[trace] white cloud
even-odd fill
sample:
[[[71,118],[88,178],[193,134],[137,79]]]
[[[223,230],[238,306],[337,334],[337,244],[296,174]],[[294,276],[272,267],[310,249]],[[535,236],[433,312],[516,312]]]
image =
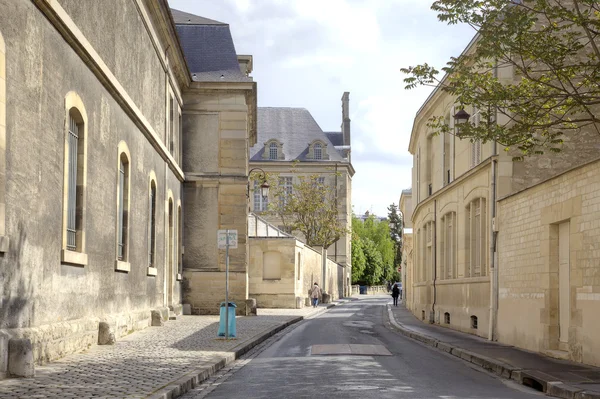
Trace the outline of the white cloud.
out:
[[[407,149],[415,114],[431,90],[427,88],[404,91],[403,75],[398,71],[401,67],[427,62],[440,68],[451,55],[458,55],[472,37],[471,28],[443,25],[429,8],[433,0],[169,0],[172,7],[230,24],[237,52],[254,56],[254,78],[258,82],[259,106],[297,106],[307,108],[325,131],[338,130],[341,122],[340,98],[344,91],[350,91],[353,149],[352,158],[356,173],[353,182],[353,202],[356,213],[371,210],[380,215],[386,215],[388,204],[397,203],[402,189],[410,187],[412,159]]]

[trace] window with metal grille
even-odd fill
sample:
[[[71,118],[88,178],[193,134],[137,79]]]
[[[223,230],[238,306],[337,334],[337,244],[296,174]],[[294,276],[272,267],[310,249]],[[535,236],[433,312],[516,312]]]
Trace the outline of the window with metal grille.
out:
[[[278,158],[278,147],[277,143],[273,142],[269,144],[269,159],[273,160],[277,160]]]
[[[78,198],[77,193],[77,183],[79,164],[78,160],[79,138],[79,127],[74,118],[69,117],[68,144],[68,167],[67,190],[67,250],[77,251],[77,202]]]
[[[262,196],[261,187],[261,183],[255,180],[254,183],[253,193],[254,203],[254,210],[255,212],[259,212],[266,211],[268,207],[268,198]]]
[[[322,146],[320,143],[316,143],[313,147],[314,155],[314,159],[319,160],[323,159],[322,158]]]
[[[126,155],[123,152],[120,157],[119,166],[118,206],[118,225],[117,229],[118,239],[117,258],[121,261],[127,261],[127,242],[128,238],[127,234],[128,228],[128,204],[129,182],[129,162]]]
[[[155,253],[156,231],[156,186],[154,180],[151,183],[150,195],[149,212],[150,212],[149,217],[149,267],[155,267]]]
[[[447,312],[445,312],[444,315],[444,323],[446,324],[450,324],[450,314]]]
[[[477,316],[473,315],[470,317],[471,321],[471,328],[473,329],[477,329],[478,327],[478,320]]]

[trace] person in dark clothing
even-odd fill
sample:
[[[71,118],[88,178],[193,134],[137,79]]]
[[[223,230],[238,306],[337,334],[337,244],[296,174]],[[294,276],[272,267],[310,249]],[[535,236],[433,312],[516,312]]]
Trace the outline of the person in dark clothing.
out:
[[[397,284],[394,284],[393,288],[392,289],[393,304],[394,306],[398,306],[398,298],[400,294],[400,290]]]

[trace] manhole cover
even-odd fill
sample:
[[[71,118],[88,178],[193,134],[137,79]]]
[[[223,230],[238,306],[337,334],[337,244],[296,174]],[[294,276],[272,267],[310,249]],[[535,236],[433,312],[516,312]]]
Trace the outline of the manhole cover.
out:
[[[382,345],[354,344],[332,344],[328,345],[313,345],[311,348],[311,355],[351,355],[374,356],[391,356],[392,354]]]

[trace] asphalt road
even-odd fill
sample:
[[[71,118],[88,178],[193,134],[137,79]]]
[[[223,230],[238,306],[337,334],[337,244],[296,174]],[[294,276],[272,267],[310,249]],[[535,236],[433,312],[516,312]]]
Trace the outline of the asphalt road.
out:
[[[387,317],[386,304],[391,301],[387,298],[370,298],[351,302],[331,309],[325,313],[312,319],[303,321],[288,333],[249,360],[241,361],[223,378],[212,379],[210,388],[186,395],[185,398],[207,398],[211,399],[250,398],[409,398],[470,398],[539,398],[545,395],[530,389],[496,377],[468,363],[402,336],[390,327]],[[389,351],[389,356],[380,355]],[[316,352],[329,354],[320,355]]]

